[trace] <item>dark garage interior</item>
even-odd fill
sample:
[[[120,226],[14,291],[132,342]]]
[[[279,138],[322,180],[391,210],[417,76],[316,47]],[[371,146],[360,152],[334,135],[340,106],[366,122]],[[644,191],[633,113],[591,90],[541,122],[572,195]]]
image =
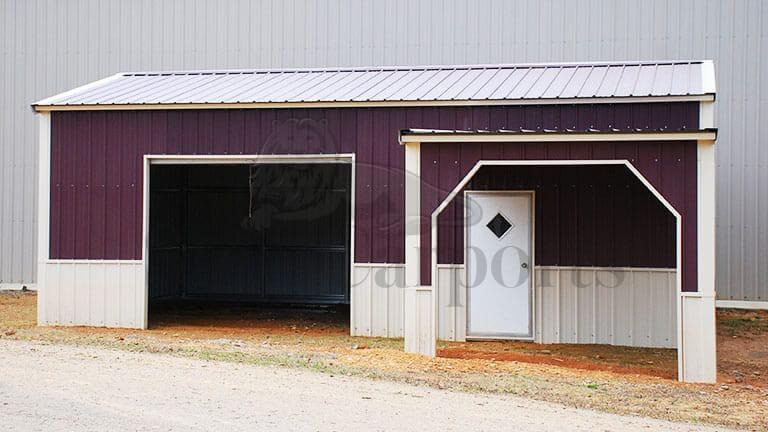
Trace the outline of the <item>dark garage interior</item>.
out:
[[[277,305],[349,305],[350,239],[350,186],[351,165],[342,163],[264,163],[254,165],[232,164],[152,165],[150,170],[149,281],[150,320],[154,311],[167,310],[167,306],[191,305],[200,310],[218,309],[223,305],[230,307]]]

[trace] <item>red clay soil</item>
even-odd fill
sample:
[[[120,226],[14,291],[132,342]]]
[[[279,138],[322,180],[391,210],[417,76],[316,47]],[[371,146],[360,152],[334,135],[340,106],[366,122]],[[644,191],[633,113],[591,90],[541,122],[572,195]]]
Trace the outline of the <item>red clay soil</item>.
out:
[[[718,360],[718,381],[759,387],[768,388],[768,311],[718,310],[718,338],[717,342]]]
[[[510,361],[537,364],[545,364],[582,370],[595,371],[607,371],[630,375],[645,375],[671,379],[676,379],[676,368],[671,370],[663,370],[644,367],[631,367],[585,360],[580,360],[564,356],[560,357],[548,355],[534,355],[516,352],[493,352],[459,348],[447,348],[438,350],[438,357],[461,359],[481,359],[495,361]],[[600,351],[597,347],[594,351]]]
[[[543,345],[532,343],[504,341],[486,341],[466,343],[448,343],[446,348],[439,350],[438,356],[449,358],[495,360],[554,365],[589,371],[610,371],[622,374],[642,375],[673,379],[677,376],[676,350],[667,349],[638,348],[602,345]],[[768,311],[717,310],[717,320],[718,382],[764,388],[768,388]]]

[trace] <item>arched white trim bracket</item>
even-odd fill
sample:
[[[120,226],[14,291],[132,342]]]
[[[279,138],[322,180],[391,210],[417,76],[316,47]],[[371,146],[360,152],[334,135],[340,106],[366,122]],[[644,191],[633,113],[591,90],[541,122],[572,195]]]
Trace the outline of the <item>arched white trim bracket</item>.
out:
[[[437,254],[438,246],[438,217],[467,185],[481,168],[491,166],[586,166],[623,165],[654,195],[675,218],[676,222],[676,296],[678,300],[677,309],[677,321],[678,341],[683,340],[681,331],[682,327],[680,322],[681,314],[681,308],[680,299],[683,293],[681,289],[682,283],[682,216],[674,207],[632,164],[629,160],[615,159],[617,160],[479,160],[432,213],[430,222],[431,232],[431,287],[437,279],[438,258]],[[678,342],[678,363],[679,379],[682,380],[682,373],[684,369],[684,353]],[[435,316],[439,313],[436,296],[433,296]]]
[[[686,302],[708,296],[707,291],[682,292],[682,215],[648,180],[629,160],[481,160],[475,164],[431,214],[431,277],[429,286],[420,286],[420,228],[406,233],[406,274],[410,276],[408,286],[414,291],[430,297],[431,311],[419,310],[417,301],[405,306],[405,339],[406,351],[435,356],[434,343],[438,321],[438,311],[437,296],[434,288],[437,277],[437,218],[483,166],[523,166],[624,165],[665,207],[676,219],[676,270],[678,379],[682,381],[699,382],[715,382],[715,360],[714,325],[708,325],[708,308],[702,303],[691,308],[694,319],[689,323],[683,319],[687,310]],[[420,181],[406,182],[406,214],[416,221],[420,211]],[[404,141],[406,148],[406,167],[414,178],[420,180],[420,142]],[[699,184],[697,201],[700,205],[697,217],[700,226],[702,222],[702,204],[705,212],[711,206],[707,203],[714,200],[706,197],[702,203],[702,152],[706,157],[699,140]],[[430,324],[430,329],[421,329],[416,326]],[[698,242],[698,253],[702,255],[702,242]],[[702,269],[699,269],[698,280],[702,284]],[[710,228],[699,226],[699,233]],[[712,316],[714,313],[714,301],[712,301]],[[425,339],[430,339],[433,343],[426,343]],[[703,195],[709,195],[709,190]],[[705,223],[711,222],[705,218]],[[715,141],[703,140],[710,143]]]

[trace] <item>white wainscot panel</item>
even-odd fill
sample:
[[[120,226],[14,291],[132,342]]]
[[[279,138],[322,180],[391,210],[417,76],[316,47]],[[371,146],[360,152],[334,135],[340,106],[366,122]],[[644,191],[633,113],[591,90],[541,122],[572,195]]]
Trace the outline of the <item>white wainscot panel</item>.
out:
[[[147,309],[145,269],[142,261],[75,261],[59,260],[45,263],[41,282],[38,286],[38,325],[89,326],[133,328],[147,328]]]
[[[466,274],[463,265],[450,264],[439,264],[437,274],[438,312],[438,338],[442,340],[457,341],[466,341],[466,321],[467,311],[466,307],[467,293],[465,280]]]
[[[535,292],[534,296],[535,340],[540,343],[570,343],[605,344],[647,347],[676,348],[676,273],[674,269],[636,268],[548,267],[538,266],[535,270]],[[438,337],[443,340],[464,341],[466,337],[466,273],[463,265],[440,264],[437,271],[438,315]]]
[[[420,286],[406,288],[404,297],[405,321],[405,352],[412,353],[416,353],[433,357],[436,355],[436,341],[434,291],[430,286]]]
[[[708,295],[700,293],[682,293],[681,298],[681,322],[684,342],[682,352],[678,352],[682,357],[682,373],[678,376],[683,381],[692,382],[715,383],[717,374],[716,359],[715,302],[714,295]]]
[[[396,337],[403,337],[404,319],[404,301],[405,269],[404,265],[355,263],[353,267],[353,277],[351,291],[351,336]]]
[[[536,267],[536,341],[542,343],[583,343],[621,345],[626,346],[676,348],[676,271],[672,269],[636,268],[547,267]]]

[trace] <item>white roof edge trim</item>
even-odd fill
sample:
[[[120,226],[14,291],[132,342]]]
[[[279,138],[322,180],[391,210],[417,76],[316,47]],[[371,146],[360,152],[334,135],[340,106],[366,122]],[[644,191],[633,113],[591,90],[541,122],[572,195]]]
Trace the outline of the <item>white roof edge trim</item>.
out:
[[[80,93],[118,79],[126,75],[123,73],[117,73],[95,81],[93,81],[88,83],[46,98],[31,104],[33,107],[50,105],[55,100],[75,94]]]
[[[626,132],[604,133],[578,133],[574,132],[568,133],[521,133],[517,134],[486,132],[461,134],[440,134],[428,133],[422,134],[416,133],[400,134],[399,139],[400,144],[419,143],[496,142],[593,142],[616,141],[715,141],[717,137],[717,132],[709,130],[681,132],[660,132],[652,133],[644,132],[638,133]]]
[[[704,93],[712,94],[716,94],[716,85],[715,68],[713,60],[706,60],[702,62],[702,89]]]
[[[34,104],[33,108],[38,112],[63,111],[96,111],[119,110],[168,110],[191,109],[262,109],[285,108],[344,108],[367,107],[402,107],[423,106],[430,107],[451,106],[548,105],[587,104],[673,102],[710,102],[715,100],[715,94],[703,94],[701,95],[604,97],[580,98],[520,99],[448,100],[424,100],[420,101],[410,100],[382,101],[277,102],[207,103],[126,104],[54,105]]]

